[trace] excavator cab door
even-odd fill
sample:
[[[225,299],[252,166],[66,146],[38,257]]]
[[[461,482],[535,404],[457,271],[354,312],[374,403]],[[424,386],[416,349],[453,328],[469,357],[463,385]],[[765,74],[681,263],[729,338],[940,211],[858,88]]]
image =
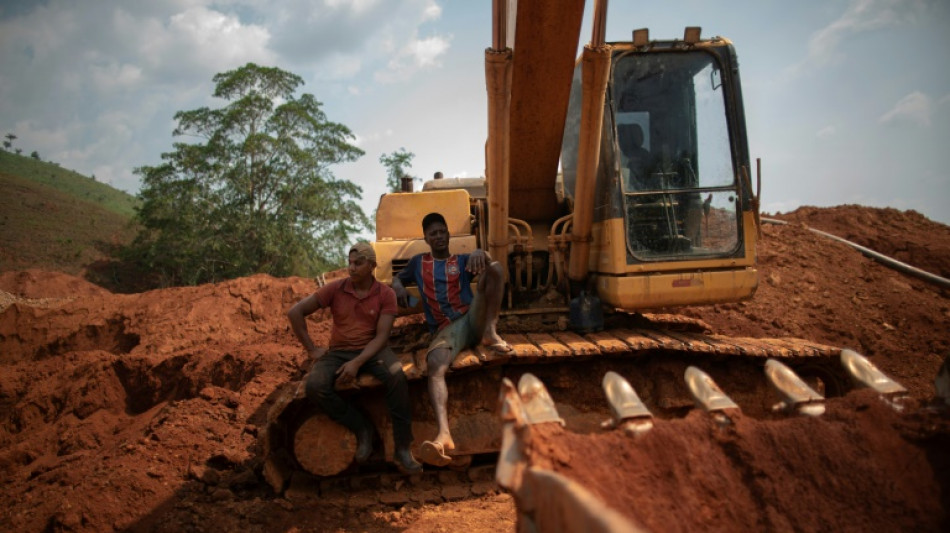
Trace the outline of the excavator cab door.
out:
[[[682,260],[734,254],[740,248],[741,206],[730,134],[730,116],[722,72],[714,54],[698,50],[645,54],[630,52],[619,55],[614,59],[607,116],[613,128],[607,128],[616,148],[613,166],[619,167],[628,252],[634,261]]]

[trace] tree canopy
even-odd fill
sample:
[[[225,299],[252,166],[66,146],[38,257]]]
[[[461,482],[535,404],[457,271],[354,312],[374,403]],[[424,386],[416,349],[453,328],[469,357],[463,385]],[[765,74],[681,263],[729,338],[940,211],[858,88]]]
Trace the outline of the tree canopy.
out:
[[[387,189],[391,192],[399,192],[401,188],[400,178],[407,176],[406,169],[412,167],[411,162],[414,154],[402,147],[390,154],[384,154],[380,156],[379,161],[387,170]]]
[[[224,107],[213,109],[207,107],[175,113],[174,137],[197,137],[198,142],[174,142],[173,151],[162,154],[163,164],[135,169],[142,178],[141,201],[136,218],[142,230],[127,250],[128,258],[156,276],[164,285],[193,284],[216,281],[262,272],[278,276],[309,275],[342,265],[346,246],[352,235],[369,228],[369,221],[357,203],[363,193],[359,185],[333,177],[330,166],[357,160],[364,152],[349,142],[355,137],[347,127],[329,120],[312,94],[293,95],[304,82],[299,76],[279,69],[249,63],[240,68],[214,75],[214,96],[228,101]]]

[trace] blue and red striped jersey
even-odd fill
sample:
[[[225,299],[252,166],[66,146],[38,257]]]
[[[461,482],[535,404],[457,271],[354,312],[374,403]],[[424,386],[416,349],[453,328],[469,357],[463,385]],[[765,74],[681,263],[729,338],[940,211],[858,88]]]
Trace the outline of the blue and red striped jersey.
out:
[[[407,265],[397,276],[404,285],[413,282],[419,287],[427,322],[432,332],[440,330],[467,312],[472,300],[471,282],[474,276],[466,270],[469,254],[453,255],[445,259],[435,259],[430,252],[413,256]]]

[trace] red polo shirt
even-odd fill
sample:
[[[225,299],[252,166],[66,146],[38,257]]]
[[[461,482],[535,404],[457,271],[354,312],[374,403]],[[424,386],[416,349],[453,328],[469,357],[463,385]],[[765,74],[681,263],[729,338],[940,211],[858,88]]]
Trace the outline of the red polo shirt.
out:
[[[362,297],[357,296],[351,279],[346,278],[329,283],[315,293],[319,304],[330,309],[333,320],[329,350],[361,351],[375,336],[379,317],[385,314],[396,315],[398,311],[396,296],[392,288],[375,281],[366,295]]]

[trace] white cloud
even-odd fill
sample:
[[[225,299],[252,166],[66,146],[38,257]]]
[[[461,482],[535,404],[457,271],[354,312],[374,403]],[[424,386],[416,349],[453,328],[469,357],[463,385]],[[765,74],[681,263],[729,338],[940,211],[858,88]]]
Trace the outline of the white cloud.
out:
[[[376,73],[374,77],[377,82],[384,83],[393,83],[408,80],[417,72],[429,68],[437,68],[441,66],[441,59],[447,52],[450,46],[451,37],[435,36],[423,39],[410,39],[390,60],[385,69]]]
[[[834,125],[829,125],[822,128],[817,132],[816,136],[820,139],[826,139],[832,137],[836,134],[836,129]]]
[[[325,0],[325,5],[330,8],[335,9],[348,9],[355,13],[363,13],[368,11],[379,3],[375,0]]]
[[[351,80],[359,74],[364,64],[358,55],[348,54],[335,54],[323,60],[316,75],[319,80],[329,80],[334,81],[347,80]]]
[[[114,61],[104,65],[91,65],[89,75],[91,76],[93,85],[98,89],[104,92],[109,92],[117,88],[126,87],[133,87],[139,85],[144,78],[142,69],[138,65],[123,64],[119,64]]]
[[[415,64],[420,67],[424,67],[437,64],[438,60],[445,54],[449,47],[449,42],[445,38],[439,37],[431,37],[410,43],[409,48],[410,52]]]
[[[434,1],[430,0],[423,10],[423,20],[436,20],[441,17],[442,8]]]
[[[170,17],[168,28],[170,40],[167,51],[179,53],[175,57],[195,62],[213,72],[241,65],[249,61],[268,63],[274,61],[274,55],[267,48],[270,35],[266,28],[253,24],[245,25],[234,15],[229,15],[202,7],[194,7]]]
[[[814,33],[809,40],[808,47],[809,57],[820,62],[831,62],[841,58],[840,53],[836,51],[841,41],[855,34],[897,24],[904,18],[901,9],[906,3],[899,0],[853,0],[841,16],[830,24]]]
[[[879,118],[879,123],[886,125],[898,124],[903,123],[916,125],[922,127],[929,127],[931,124],[931,117],[934,105],[930,97],[918,91],[914,91],[904,97],[896,103],[894,107]]]
[[[922,0],[851,0],[844,13],[825,27],[820,28],[812,34],[807,43],[807,57],[802,61],[787,68],[784,74],[788,77],[797,77],[800,73],[817,66],[825,66],[839,63],[846,57],[842,47],[843,43],[860,34],[918,20],[926,2]]]

